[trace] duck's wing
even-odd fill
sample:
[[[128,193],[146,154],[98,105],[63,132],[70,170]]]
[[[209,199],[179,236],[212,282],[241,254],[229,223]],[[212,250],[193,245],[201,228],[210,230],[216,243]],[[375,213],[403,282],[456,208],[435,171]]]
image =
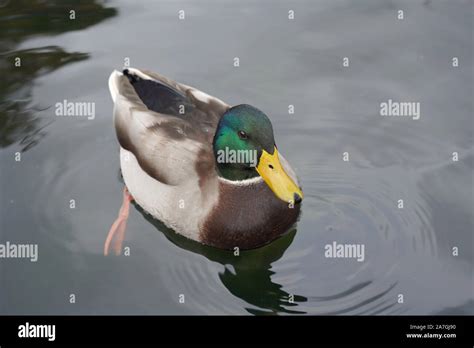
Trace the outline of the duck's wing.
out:
[[[114,117],[116,132],[120,145],[125,149],[133,153],[141,167],[148,175],[165,184],[176,185],[198,174],[203,175],[203,170],[214,170],[214,159],[212,147],[212,141],[219,120],[223,113],[229,108],[227,104],[196,89],[173,81],[155,73],[146,72],[135,69],[128,69],[121,73],[114,70],[109,79],[109,87],[114,103]]]

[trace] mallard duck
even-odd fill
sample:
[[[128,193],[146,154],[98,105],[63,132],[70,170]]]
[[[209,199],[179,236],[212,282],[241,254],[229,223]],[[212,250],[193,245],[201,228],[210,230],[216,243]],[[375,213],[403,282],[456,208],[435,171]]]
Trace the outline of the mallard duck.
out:
[[[174,81],[155,73],[130,68],[121,72],[113,71],[109,79],[109,87],[114,104],[114,122],[120,149],[121,170],[125,185],[124,200],[119,217],[110,230],[104,251],[107,255],[112,242],[116,253],[120,252],[130,201],[133,200],[147,212],[178,233],[196,241],[219,248],[228,249],[253,249],[268,243],[285,233],[297,221],[303,196],[295,173],[276,147],[272,125],[268,117],[257,108],[244,104],[233,106],[192,87]]]

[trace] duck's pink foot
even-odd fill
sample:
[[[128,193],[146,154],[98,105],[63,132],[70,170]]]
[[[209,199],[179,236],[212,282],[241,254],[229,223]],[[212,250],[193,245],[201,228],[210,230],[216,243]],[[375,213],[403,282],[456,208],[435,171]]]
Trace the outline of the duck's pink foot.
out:
[[[104,255],[108,255],[111,247],[113,249],[116,255],[120,255],[125,234],[126,227],[127,221],[129,214],[130,203],[133,199],[126,187],[124,187],[123,196],[123,201],[117,218],[111,227],[107,236],[104,246]]]

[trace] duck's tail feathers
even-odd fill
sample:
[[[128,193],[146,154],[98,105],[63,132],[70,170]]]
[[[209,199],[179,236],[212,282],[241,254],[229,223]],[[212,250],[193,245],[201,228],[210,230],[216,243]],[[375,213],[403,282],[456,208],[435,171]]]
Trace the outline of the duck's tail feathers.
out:
[[[113,102],[115,103],[118,93],[119,95],[119,90],[118,86],[120,77],[124,74],[116,70],[114,70],[111,74],[108,81],[109,89]]]

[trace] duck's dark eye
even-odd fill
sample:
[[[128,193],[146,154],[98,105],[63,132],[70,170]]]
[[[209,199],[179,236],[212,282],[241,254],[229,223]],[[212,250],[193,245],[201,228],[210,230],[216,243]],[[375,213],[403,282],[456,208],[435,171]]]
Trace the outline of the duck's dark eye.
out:
[[[237,132],[239,133],[238,134],[241,139],[248,139],[247,133],[245,131],[241,130]]]

